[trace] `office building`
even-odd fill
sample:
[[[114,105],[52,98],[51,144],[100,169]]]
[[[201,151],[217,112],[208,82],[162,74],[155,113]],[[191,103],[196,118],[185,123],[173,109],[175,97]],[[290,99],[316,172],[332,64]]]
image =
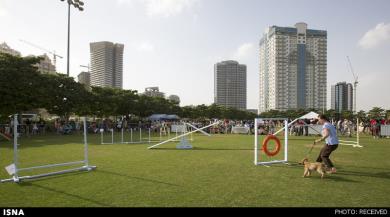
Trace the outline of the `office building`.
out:
[[[335,110],[336,112],[340,113],[344,111],[353,111],[353,84],[344,82],[340,82],[335,85],[332,85],[331,90],[331,109]]]
[[[91,67],[91,86],[110,87],[123,89],[123,60],[124,44],[115,44],[111,42],[104,41],[102,42],[98,42],[90,43]]]
[[[237,61],[230,60],[221,62],[214,65],[214,104],[221,105],[227,107],[232,107],[237,109],[246,110],[247,102],[247,69],[246,65],[239,64]]]

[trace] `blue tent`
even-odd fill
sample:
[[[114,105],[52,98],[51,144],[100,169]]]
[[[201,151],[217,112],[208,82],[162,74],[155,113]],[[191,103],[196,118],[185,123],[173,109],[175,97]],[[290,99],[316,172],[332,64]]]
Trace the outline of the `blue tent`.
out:
[[[160,114],[154,114],[149,117],[147,118],[152,121],[167,120],[177,120],[180,118],[176,115],[172,115]]]

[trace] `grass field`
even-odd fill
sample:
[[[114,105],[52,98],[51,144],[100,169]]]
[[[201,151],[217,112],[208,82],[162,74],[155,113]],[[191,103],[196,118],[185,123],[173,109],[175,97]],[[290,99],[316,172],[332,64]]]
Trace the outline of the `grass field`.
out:
[[[390,139],[375,140],[365,136],[360,140],[364,148],[355,148],[348,146],[341,146],[331,157],[338,169],[338,174],[328,175],[323,181],[317,173],[308,178],[302,178],[304,168],[297,164],[309,150],[314,137],[289,137],[289,160],[292,165],[253,166],[253,136],[243,135],[217,135],[210,137],[195,135],[194,150],[175,150],[176,143],[164,145],[156,150],[147,150],[148,144],[134,145],[100,145],[100,135],[89,135],[90,163],[98,167],[96,171],[88,172],[74,173],[23,182],[19,184],[9,183],[0,183],[0,206],[33,207],[146,207],[302,207],[390,207]],[[23,167],[49,163],[58,163],[83,159],[81,136],[72,136],[55,136],[37,137],[20,140],[20,158]],[[9,178],[4,168],[12,162],[12,147],[10,142],[0,141],[0,178]],[[315,159],[321,148],[318,144],[310,155],[311,160]]]

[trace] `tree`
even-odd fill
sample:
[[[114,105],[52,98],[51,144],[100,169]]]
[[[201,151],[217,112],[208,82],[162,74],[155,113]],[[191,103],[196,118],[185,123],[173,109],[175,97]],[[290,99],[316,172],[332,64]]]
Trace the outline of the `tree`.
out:
[[[93,86],[92,89],[91,111],[92,114],[97,116],[101,118],[116,115],[116,113],[117,101],[115,96],[116,92],[114,88],[103,87],[99,87]]]
[[[362,121],[366,121],[367,120],[367,116],[365,112],[366,111],[360,110],[356,115],[359,120]]]
[[[90,107],[92,94],[88,92],[82,84],[75,82],[73,78],[60,74],[55,75],[41,75],[41,78],[46,81],[45,87],[46,91],[42,95],[44,101],[43,105],[49,113],[58,115],[65,118],[67,120],[70,115],[75,113],[81,115],[86,115],[91,113]]]
[[[344,110],[343,112],[342,110],[341,116],[343,119],[347,119],[350,120],[354,118],[353,112],[352,111]]]
[[[0,105],[0,115],[6,117],[12,114],[19,113],[41,107],[43,98],[40,95],[45,92],[45,82],[41,79],[38,70],[33,65],[39,62],[41,58],[31,57],[18,57],[3,53],[0,53],[0,98],[1,96]]]
[[[390,120],[390,110],[387,110],[385,111],[386,119]]]
[[[137,94],[137,91],[129,90],[116,90],[116,100],[115,98],[116,104],[116,109],[115,113],[118,115],[125,115],[134,114],[137,112],[137,108],[136,104],[137,104],[139,98]]]
[[[384,115],[385,110],[379,107],[375,107],[369,111],[368,114],[369,118],[374,119],[380,119],[385,117],[385,113]]]
[[[223,106],[218,105],[214,103],[215,104],[213,104],[209,106],[208,105],[207,112],[207,117],[211,119],[212,118],[216,118],[220,119],[223,118],[223,110],[225,110],[221,107]]]

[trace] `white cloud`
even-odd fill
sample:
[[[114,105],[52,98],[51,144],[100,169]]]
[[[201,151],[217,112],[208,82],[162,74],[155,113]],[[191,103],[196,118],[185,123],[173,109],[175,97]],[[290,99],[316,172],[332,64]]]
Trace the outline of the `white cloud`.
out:
[[[378,23],[375,28],[372,29],[365,33],[365,35],[361,38],[359,42],[359,46],[364,49],[370,49],[388,43],[390,44],[390,23],[387,24],[383,23]]]
[[[144,41],[144,42],[139,43],[135,45],[136,50],[142,52],[154,52],[155,50],[155,49],[154,45],[149,42]]]
[[[140,5],[140,6],[145,8],[146,14],[151,17],[157,16],[168,17],[177,15],[181,13],[185,10],[192,8],[198,0],[117,0],[118,5],[124,5],[133,6],[136,4]]]
[[[185,9],[189,9],[190,8],[194,5],[197,0],[142,0],[144,1],[147,13],[150,16],[161,16],[168,17],[176,15],[182,13]]]
[[[8,14],[6,8],[6,4],[5,0],[0,0],[0,17],[3,17],[7,15]]]
[[[234,58],[235,58],[240,60],[245,59],[253,55],[255,51],[255,47],[253,43],[245,43],[241,45],[240,45],[236,52],[235,51]]]
[[[116,0],[118,5],[122,6],[123,5],[130,6],[134,6],[137,1],[141,1],[139,0]]]

